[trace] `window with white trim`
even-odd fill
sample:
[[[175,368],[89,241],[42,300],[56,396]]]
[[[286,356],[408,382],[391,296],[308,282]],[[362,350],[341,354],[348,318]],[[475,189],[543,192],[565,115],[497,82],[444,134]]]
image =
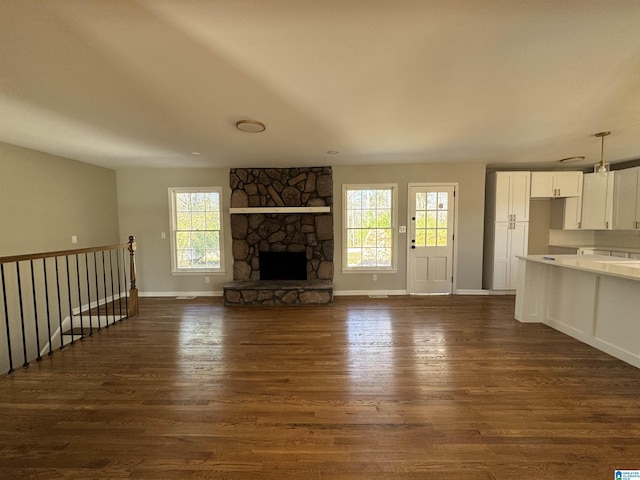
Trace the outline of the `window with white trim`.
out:
[[[169,197],[171,220],[172,273],[224,273],[224,260],[221,207],[221,187],[177,188],[171,187],[169,191]]]
[[[371,185],[343,185],[343,271],[396,271],[396,230],[395,226],[397,214],[397,184],[373,184]]]

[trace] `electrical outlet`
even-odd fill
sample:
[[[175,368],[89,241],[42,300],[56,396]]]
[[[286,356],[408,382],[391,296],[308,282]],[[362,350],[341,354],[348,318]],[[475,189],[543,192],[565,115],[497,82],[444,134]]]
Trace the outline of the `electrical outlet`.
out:
[[[210,282],[210,278],[207,276],[205,276],[204,279],[204,283],[207,284]]]
[[[166,238],[166,234],[165,232],[161,232],[161,239],[165,239]]]
[[[407,231],[406,226],[400,226],[399,229],[399,233],[406,233]]]
[[[377,281],[377,275],[375,274],[373,274],[373,281]]]
[[[72,245],[73,244],[77,244],[78,242],[77,236],[75,235],[74,234],[71,238]]]

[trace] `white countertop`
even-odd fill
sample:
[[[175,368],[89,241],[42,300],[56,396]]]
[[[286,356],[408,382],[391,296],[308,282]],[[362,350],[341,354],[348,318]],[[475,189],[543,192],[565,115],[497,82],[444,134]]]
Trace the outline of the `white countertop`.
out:
[[[545,255],[538,255],[518,256],[519,259],[561,267],[590,272],[601,275],[606,275],[619,277],[633,280],[640,281],[640,260],[628,259],[615,257],[595,255],[560,255],[549,254]]]

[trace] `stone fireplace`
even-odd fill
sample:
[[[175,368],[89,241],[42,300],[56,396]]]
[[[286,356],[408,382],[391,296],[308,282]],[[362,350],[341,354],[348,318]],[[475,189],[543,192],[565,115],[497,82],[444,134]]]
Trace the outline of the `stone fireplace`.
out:
[[[224,287],[225,304],[292,304],[331,303],[333,296],[332,286],[333,272],[333,184],[331,167],[302,167],[294,168],[247,169],[242,168],[230,169],[231,201],[231,224],[233,264],[233,283]],[[277,270],[283,271],[287,269],[289,260],[279,257],[280,253],[284,255],[290,253],[306,259],[306,278],[277,278],[261,281],[261,263],[279,261],[281,265],[269,265]]]

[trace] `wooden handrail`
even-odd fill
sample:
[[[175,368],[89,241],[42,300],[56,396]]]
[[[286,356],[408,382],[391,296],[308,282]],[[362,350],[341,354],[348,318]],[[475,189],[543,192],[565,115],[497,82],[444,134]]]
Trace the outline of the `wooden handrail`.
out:
[[[35,259],[49,258],[54,257],[71,255],[94,252],[129,248],[131,244],[131,236],[130,238],[130,242],[122,244],[94,247],[83,248],[70,250],[65,250],[21,255],[2,257],[0,257],[0,263],[6,263],[27,261]]]
[[[23,366],[28,367],[30,359],[41,360],[43,352],[41,340],[48,339],[48,353],[52,355],[54,337],[60,344],[60,349],[66,348],[65,335],[71,335],[70,345],[75,343],[74,335],[85,339],[85,326],[89,331],[89,336],[93,335],[95,319],[99,332],[105,322],[105,328],[119,320],[135,316],[138,312],[138,292],[136,281],[135,253],[137,246],[134,236],[130,236],[127,243],[29,254],[0,257],[0,296],[2,307],[0,311],[0,322],[6,331],[6,349],[0,347],[0,365],[10,373],[14,371],[14,361],[21,355],[13,353],[12,344],[14,340],[21,344]],[[129,276],[127,280],[126,256],[129,252]],[[82,269],[87,282],[80,278]],[[74,318],[77,314],[79,318],[74,328]],[[122,312],[124,298],[125,304],[125,316]],[[83,317],[83,313],[88,316],[88,324]],[[75,262],[69,262],[70,257],[75,257]],[[117,303],[119,315],[114,311]],[[127,293],[127,281],[131,286]],[[98,252],[102,259],[98,263]],[[54,332],[56,320],[58,329]],[[92,283],[90,273],[94,276]],[[72,282],[71,273],[75,276]]]

